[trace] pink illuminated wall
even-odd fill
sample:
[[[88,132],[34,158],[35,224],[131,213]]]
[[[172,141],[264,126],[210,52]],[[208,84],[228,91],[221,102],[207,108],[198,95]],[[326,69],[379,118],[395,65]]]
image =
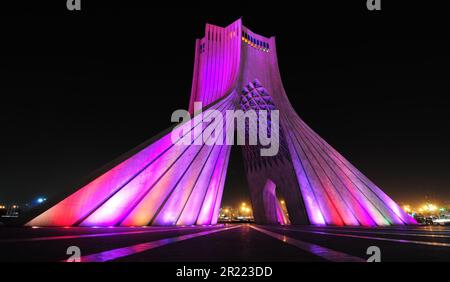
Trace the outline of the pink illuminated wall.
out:
[[[74,225],[87,226],[139,226],[151,224],[156,225],[177,225],[194,224],[199,220],[204,224],[215,223],[213,214],[216,208],[214,203],[220,202],[224,183],[220,181],[225,178],[226,170],[222,168],[229,155],[229,146],[182,145],[177,142],[173,145],[169,133],[168,134],[98,177],[29,222],[28,226],[70,226]],[[233,107],[230,96],[211,107],[222,112]],[[193,118],[191,132],[194,139],[199,137],[199,131],[192,130],[200,124]],[[223,128],[219,128],[216,132],[222,132]],[[202,127],[208,127],[206,123]]]
[[[205,36],[204,38],[196,40],[196,49],[194,65],[194,71],[191,96],[189,109],[192,114],[194,101],[201,102],[206,106],[227,94],[231,93],[236,83],[239,73],[242,23],[240,19],[224,28],[208,24],[206,25]]]
[[[258,160],[262,165],[255,171],[246,171],[252,194],[252,201],[259,223],[268,223],[269,209],[259,198],[258,188],[263,189],[270,177],[274,180],[273,187],[288,187],[285,197],[290,218],[286,218],[278,202],[274,211],[278,222],[305,222],[316,225],[380,226],[398,224],[416,224],[415,220],[407,214],[388,196],[318,135],[300,118],[291,105],[285,92],[278,67],[275,38],[259,35],[246,28],[239,19],[225,28],[207,24],[204,37],[196,40],[193,80],[189,105],[189,112],[194,113],[194,102],[202,102],[204,107],[209,107],[223,113],[227,110],[240,108],[239,102],[243,87],[256,80],[264,87],[280,114],[280,125],[283,133],[279,135],[287,145],[283,164],[269,159]],[[131,155],[79,188],[78,190],[28,222],[28,226],[126,226],[216,224],[219,212],[230,154],[230,145],[181,145],[178,141],[173,143],[169,132]],[[201,124],[197,118],[189,121],[190,133],[196,139],[203,130],[193,130],[206,127],[207,123]],[[221,127],[216,130],[221,133],[227,128]]]

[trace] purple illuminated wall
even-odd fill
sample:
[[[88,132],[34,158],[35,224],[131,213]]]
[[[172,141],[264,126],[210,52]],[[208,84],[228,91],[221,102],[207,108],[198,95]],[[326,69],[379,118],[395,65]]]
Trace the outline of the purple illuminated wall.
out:
[[[256,221],[260,223],[289,222],[294,224],[378,226],[396,224],[416,224],[414,220],[400,209],[398,205],[303,122],[290,104],[282,84],[277,61],[275,37],[266,38],[253,32],[243,26],[240,19],[225,28],[207,24],[204,38],[196,40],[194,70],[189,110],[192,114],[194,102],[201,101],[204,106],[224,112],[229,109],[243,108],[242,97],[249,101],[255,96],[270,98],[270,107],[280,110],[280,153],[273,157],[258,157],[248,145],[243,149],[247,177]],[[230,153],[230,147],[226,145],[188,145],[172,144],[170,132],[129,156],[76,191],[27,223],[30,226],[125,226],[213,224],[217,222]],[[271,193],[279,192],[285,200],[290,219],[283,218],[278,201],[271,201],[270,208],[263,196],[268,179],[273,187]],[[199,131],[194,129],[201,125],[193,118],[190,125],[191,134],[196,138]],[[224,128],[216,128],[220,133]]]
[[[156,225],[174,225],[215,224],[218,218],[213,215],[216,209],[216,203],[220,203],[223,187],[230,147],[225,145],[218,146],[196,145],[182,145],[178,142],[173,145],[169,133],[160,139],[103,174],[26,224],[33,226],[139,226],[151,224]],[[222,112],[233,107],[230,95],[212,107]],[[200,124],[193,119],[191,132],[194,138],[198,138],[198,132],[192,129]],[[224,128],[218,128],[216,132],[221,133]]]
[[[192,88],[189,109],[192,114],[193,111],[193,103],[196,101],[201,101],[205,107],[225,95],[230,94],[235,87],[239,73],[241,42],[242,25],[241,20],[237,21],[224,28],[208,24],[206,25],[205,36],[204,38],[196,40],[196,47]]]

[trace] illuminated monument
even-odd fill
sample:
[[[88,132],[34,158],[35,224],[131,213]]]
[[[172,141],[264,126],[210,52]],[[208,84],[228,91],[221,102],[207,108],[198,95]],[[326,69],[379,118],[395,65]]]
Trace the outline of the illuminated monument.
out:
[[[205,37],[196,41],[194,71],[189,110],[193,114],[195,101],[201,101],[205,107],[223,112],[229,109],[278,109],[280,114],[279,153],[272,157],[262,157],[254,146],[247,145],[242,148],[255,221],[264,224],[282,224],[288,222],[293,224],[381,226],[399,224],[415,224],[415,220],[405,213],[398,205],[303,122],[290,104],[282,84],[277,61],[275,37],[267,38],[249,31],[239,20],[224,28],[207,24]],[[170,130],[126,154],[79,187],[76,191],[38,215],[26,224],[40,226],[125,226],[213,224],[217,222],[230,153],[230,145],[173,145]],[[200,124],[193,118],[190,134],[199,139],[201,130],[195,130]],[[279,197],[284,198],[288,212],[288,217],[281,207]],[[225,128],[216,128],[220,132]]]

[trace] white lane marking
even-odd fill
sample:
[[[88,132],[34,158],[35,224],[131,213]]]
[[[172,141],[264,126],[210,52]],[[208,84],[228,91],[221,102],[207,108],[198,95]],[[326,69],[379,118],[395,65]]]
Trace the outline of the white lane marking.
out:
[[[450,235],[436,234],[414,233],[410,233],[406,232],[402,233],[396,232],[391,232],[379,231],[381,232],[366,230],[367,229],[361,230],[354,230],[340,229],[324,228],[322,229],[310,229],[313,231],[318,231],[327,232],[331,231],[334,232],[355,233],[361,233],[387,235],[407,236],[420,237],[442,238],[450,238]],[[299,230],[297,229],[293,229],[294,230]],[[291,230],[291,229],[287,229],[287,230]]]
[[[7,242],[7,243],[16,242],[26,242],[43,241],[60,240],[75,239],[82,238],[105,237],[120,235],[129,235],[150,233],[159,232],[165,232],[185,230],[202,229],[202,226],[190,226],[186,227],[177,227],[163,228],[135,231],[110,232],[91,234],[68,235],[52,236],[38,237],[30,238],[8,239],[0,239],[0,243]],[[210,227],[213,228],[213,226]],[[151,228],[153,227],[148,227]]]
[[[386,231],[390,231],[395,232],[393,231],[406,232],[418,232],[426,234],[433,233],[437,233],[450,234],[450,229],[445,229],[437,227],[422,228],[414,226],[409,226],[406,228],[396,228],[392,226],[380,227],[381,226],[370,228],[358,226],[341,226],[342,230],[367,230],[371,231],[376,230]],[[309,228],[315,230],[321,230],[326,231],[329,227],[309,226],[305,226],[305,228]]]
[[[133,245],[126,247],[119,248],[83,256],[80,259],[81,262],[103,262],[112,260],[128,256],[147,251],[152,249],[171,244],[178,242],[184,241],[190,239],[208,235],[215,233],[233,229],[241,227],[239,224],[238,226],[219,228],[211,230],[190,234],[175,237],[171,237],[154,241]]]
[[[265,229],[250,225],[250,227],[256,230],[281,241],[294,246],[302,250],[325,259],[329,261],[338,262],[365,262],[366,260],[359,257],[354,256],[314,244],[298,240],[284,235],[269,231]]]
[[[297,230],[299,229],[281,229],[277,228],[277,229],[282,230],[296,232],[311,233],[313,234],[328,235],[340,237],[347,237],[352,238],[365,239],[383,241],[394,242],[411,244],[415,244],[433,246],[446,247],[450,247],[449,243],[434,242],[420,241],[415,240],[395,239],[387,238],[370,236],[354,235],[350,234],[334,233],[319,231]]]

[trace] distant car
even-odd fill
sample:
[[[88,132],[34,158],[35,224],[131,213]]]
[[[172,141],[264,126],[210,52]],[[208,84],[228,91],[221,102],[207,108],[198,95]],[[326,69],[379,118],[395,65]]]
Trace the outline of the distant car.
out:
[[[425,224],[428,225],[433,225],[433,218],[431,217],[426,217],[425,220]]]
[[[417,222],[418,223],[422,225],[425,225],[426,224],[425,219],[425,217],[421,216],[417,216],[417,215],[414,217]]]
[[[437,219],[433,219],[433,223],[437,225],[450,225],[450,218],[435,218]]]

